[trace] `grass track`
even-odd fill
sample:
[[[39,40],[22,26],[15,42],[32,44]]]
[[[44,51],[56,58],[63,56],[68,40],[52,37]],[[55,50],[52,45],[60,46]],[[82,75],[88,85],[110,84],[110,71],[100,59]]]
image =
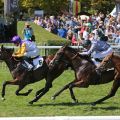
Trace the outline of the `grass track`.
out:
[[[120,90],[118,90],[116,96],[106,101],[102,104],[97,105],[93,107],[88,103],[95,101],[100,98],[106,95],[110,91],[112,83],[96,86],[91,86],[88,88],[74,88],[74,90],[76,97],[79,101],[79,103],[77,104],[72,104],[71,101],[72,101],[68,90],[65,91],[54,101],[51,100],[51,96],[64,85],[73,80],[74,79],[74,75],[72,71],[67,71],[63,74],[53,82],[53,86],[47,94],[41,98],[38,102],[31,106],[28,105],[28,102],[34,98],[35,92],[44,86],[45,81],[43,80],[34,84],[28,85],[23,91],[23,92],[29,90],[27,89],[33,88],[33,89],[32,93],[28,96],[26,97],[16,96],[15,93],[17,86],[7,86],[6,89],[6,100],[4,101],[0,101],[0,117],[20,117],[37,116],[35,117],[42,116],[101,116],[120,115]],[[59,37],[48,32],[36,25],[32,24],[32,26],[35,32],[37,43],[42,42],[49,39],[60,39]],[[11,80],[11,76],[7,68],[6,69],[2,67],[2,69],[0,69],[0,86],[1,86],[4,80]],[[21,37],[22,36],[21,32],[24,26],[24,22],[18,22],[18,33]],[[0,91],[1,91],[1,87],[0,87]]]
[[[50,100],[51,96],[65,84],[73,80],[74,76],[72,71],[68,70],[70,71],[63,72],[65,73],[63,74],[53,82],[53,88],[42,98],[38,102],[31,106],[28,105],[28,103],[34,96],[36,91],[43,86],[44,86],[45,81],[43,80],[34,84],[28,85],[23,91],[23,92],[28,90],[28,89],[32,88],[34,89],[32,93],[29,96],[25,97],[17,96],[15,95],[15,91],[17,88],[17,86],[7,86],[6,91],[6,100],[4,101],[0,101],[0,117],[16,117],[41,116],[88,116],[99,116],[120,115],[120,110],[119,112],[120,106],[120,93],[119,95],[120,90],[119,89],[116,95],[116,96],[108,100],[101,104],[97,105],[93,107],[89,103],[98,99],[106,95],[109,91],[111,87],[112,83],[96,86],[91,86],[88,88],[80,88],[82,89],[76,88],[74,90],[75,94],[79,101],[79,103],[77,104],[72,104],[71,101],[70,95],[68,90],[64,91],[55,101]],[[1,79],[0,86],[1,86],[3,81],[5,80],[9,80],[11,79],[11,75],[10,75],[8,70],[7,69],[5,70],[1,70],[0,73],[0,81]]]

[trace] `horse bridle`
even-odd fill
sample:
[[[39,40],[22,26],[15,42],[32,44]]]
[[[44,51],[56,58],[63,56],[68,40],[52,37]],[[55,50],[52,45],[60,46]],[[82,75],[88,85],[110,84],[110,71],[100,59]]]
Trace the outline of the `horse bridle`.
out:
[[[66,67],[71,67],[72,69],[72,67],[68,61],[64,59],[62,59],[63,55],[64,55],[64,51],[59,52],[61,53],[56,53],[59,54],[59,60],[57,59],[58,60],[54,60],[54,64],[58,65],[60,61],[61,62],[64,62]],[[78,53],[75,54],[74,52],[75,55],[71,58],[68,59],[72,60],[75,59],[78,55]],[[53,65],[53,61],[52,60],[50,64]]]

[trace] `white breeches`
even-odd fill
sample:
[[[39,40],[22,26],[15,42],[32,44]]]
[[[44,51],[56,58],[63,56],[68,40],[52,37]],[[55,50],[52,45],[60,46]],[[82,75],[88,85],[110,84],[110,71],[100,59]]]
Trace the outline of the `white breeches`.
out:
[[[35,49],[34,51],[30,51],[25,53],[24,56],[28,57],[33,58],[37,56],[39,56],[39,49]]]
[[[94,59],[95,58],[103,58],[108,55],[112,53],[113,51],[114,50],[110,47],[108,50],[97,53],[95,53],[92,55]]]

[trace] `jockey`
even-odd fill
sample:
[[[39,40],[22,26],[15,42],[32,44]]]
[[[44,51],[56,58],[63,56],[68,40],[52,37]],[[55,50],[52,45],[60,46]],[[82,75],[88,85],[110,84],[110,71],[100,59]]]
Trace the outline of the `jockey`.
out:
[[[107,36],[103,36],[99,39],[101,40],[97,40],[93,39],[90,41],[91,40],[87,40],[83,43],[83,47],[84,47],[88,50],[79,54],[83,55],[91,55],[91,58],[92,56],[94,63],[96,61],[100,62],[104,57],[113,52],[112,48],[111,47],[107,42],[108,39]]]
[[[39,50],[34,42],[27,40],[20,40],[22,39],[18,36],[14,36],[11,41],[17,46],[20,46],[19,50],[12,55],[13,57],[20,58],[22,57],[24,59],[24,63],[26,64],[28,69],[32,69],[33,67],[32,62],[29,61],[30,58],[31,60],[36,58],[39,57]]]

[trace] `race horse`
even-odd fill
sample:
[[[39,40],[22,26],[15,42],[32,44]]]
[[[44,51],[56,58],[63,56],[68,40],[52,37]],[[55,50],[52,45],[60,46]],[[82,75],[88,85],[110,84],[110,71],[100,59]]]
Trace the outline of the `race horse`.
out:
[[[16,95],[20,95],[25,96],[29,95],[31,93],[32,89],[31,89],[24,93],[20,93],[20,92],[25,86],[29,84],[34,83],[43,79],[45,79],[47,82],[48,73],[49,73],[49,69],[48,65],[51,60],[53,57],[53,55],[45,56],[43,57],[44,59],[43,65],[37,69],[33,71],[26,71],[24,67],[19,70],[16,72],[17,67],[20,63],[21,61],[14,58],[16,57],[12,57],[12,55],[14,51],[14,49],[12,48],[7,48],[2,45],[0,51],[0,60],[6,61],[5,62],[6,64],[9,69],[13,79],[14,80],[4,81],[2,89],[2,98],[4,101],[5,97],[5,91],[6,85],[18,85],[18,89],[16,91]],[[51,81],[59,76],[63,72],[65,68],[64,69],[64,64],[59,67],[57,67],[53,72],[52,70],[50,74],[49,74],[49,78]],[[44,89],[44,86],[43,88],[36,92],[36,96],[40,94]],[[52,86],[52,84],[49,84],[49,88],[53,87]]]
[[[73,90],[74,87],[83,88],[88,88],[90,84],[91,85],[95,85],[104,84],[113,81],[113,84],[110,93],[106,96],[90,104],[95,105],[102,102],[103,101],[115,95],[115,94],[117,90],[120,85],[120,81],[118,76],[116,79],[116,71],[113,69],[102,71],[94,65],[93,61],[87,56],[80,55],[80,53],[78,53],[78,50],[72,48],[66,45],[59,49],[52,60],[52,61],[49,66],[51,70],[53,67],[58,66],[63,62],[69,64],[69,65],[74,71],[75,75],[75,79],[71,82],[66,85],[60,90],[53,95],[55,96],[52,96],[52,99],[54,99],[64,91],[64,90],[69,89],[70,91],[71,98],[72,98],[74,102],[78,102],[78,101],[75,97]]]

